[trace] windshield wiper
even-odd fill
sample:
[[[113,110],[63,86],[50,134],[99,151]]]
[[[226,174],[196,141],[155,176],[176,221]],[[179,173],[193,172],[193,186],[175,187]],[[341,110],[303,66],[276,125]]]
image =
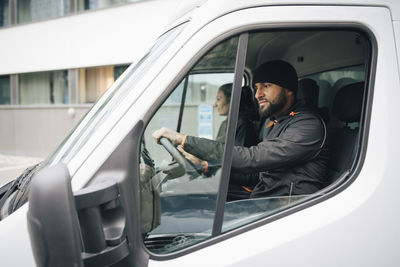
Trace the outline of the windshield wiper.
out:
[[[4,192],[0,192],[0,211],[2,211],[4,205],[12,194],[17,191],[20,191],[18,195],[20,196],[16,202],[17,195],[15,195],[13,203],[9,205],[8,212],[7,211],[5,215],[4,212],[0,212],[0,219],[2,219],[9,214],[10,214],[16,209],[20,206],[19,203],[22,198],[21,198],[25,193],[27,187],[31,180],[32,176],[34,172],[40,164],[40,163],[37,164],[32,166],[25,169],[23,173],[17,178],[13,181],[4,186],[6,190],[1,190]],[[10,208],[12,207],[17,207],[15,208]]]

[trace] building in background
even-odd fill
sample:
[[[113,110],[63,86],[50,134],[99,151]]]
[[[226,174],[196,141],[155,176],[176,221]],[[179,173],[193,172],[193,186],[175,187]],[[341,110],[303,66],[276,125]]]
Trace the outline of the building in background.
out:
[[[171,15],[181,1],[174,0],[18,0],[0,0],[0,153],[45,157],[57,146],[91,106],[109,87],[132,62],[136,62],[142,51],[147,49],[172,19]]]

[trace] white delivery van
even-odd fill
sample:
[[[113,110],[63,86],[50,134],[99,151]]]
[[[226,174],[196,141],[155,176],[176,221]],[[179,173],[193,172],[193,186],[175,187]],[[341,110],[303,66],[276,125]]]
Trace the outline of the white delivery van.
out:
[[[400,202],[397,154],[400,147],[400,127],[398,123],[400,94],[398,50],[400,46],[400,2],[386,0],[340,1],[209,0],[196,5],[167,29],[138,63],[131,66],[94,106],[53,154],[42,163],[30,169],[1,190],[0,266],[399,266],[400,215],[395,212],[395,203]],[[251,86],[254,69],[262,63],[276,59],[288,61],[296,68],[299,80],[298,98],[312,106],[325,122],[327,139],[330,145],[329,184],[321,190],[309,195],[294,195],[226,201],[232,162],[232,153],[242,86]],[[167,140],[157,145],[151,135],[156,129],[167,127],[186,134],[214,139],[222,122],[227,124],[224,151],[214,172],[209,175],[200,174]],[[213,107],[218,86],[233,82],[229,114],[221,117]]]

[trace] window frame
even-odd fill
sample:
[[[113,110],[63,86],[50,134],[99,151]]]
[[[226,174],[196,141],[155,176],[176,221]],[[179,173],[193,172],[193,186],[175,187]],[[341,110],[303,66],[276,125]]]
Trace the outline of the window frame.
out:
[[[280,219],[297,212],[322,202],[340,193],[350,186],[358,176],[364,163],[367,149],[371,113],[377,62],[378,48],[376,39],[372,31],[366,26],[360,23],[350,22],[342,23],[327,22],[311,23],[304,22],[298,23],[288,23],[275,24],[263,23],[243,26],[233,30],[228,31],[209,42],[197,52],[195,56],[187,63],[146,113],[143,118],[144,125],[146,126],[162,104],[202,56],[206,54],[210,49],[224,40],[235,35],[241,36],[246,33],[247,37],[245,46],[247,51],[247,43],[249,32],[260,31],[284,31],[307,30],[325,31],[334,30],[342,30],[358,32],[363,34],[369,42],[368,53],[365,58],[366,71],[365,88],[359,134],[358,144],[355,145],[356,152],[352,169],[339,176],[336,181],[324,189],[318,191],[318,195],[303,202],[295,206],[290,207],[275,214],[241,226],[227,232],[221,232],[224,213],[224,208],[229,179],[232,156],[227,151],[232,151],[234,139],[234,130],[236,126],[239,104],[238,94],[242,80],[245,74],[246,50],[242,59],[236,58],[236,62],[234,75],[235,83],[233,87],[232,98],[230,110],[228,118],[228,127],[223,158],[224,165],[221,173],[220,184],[217,197],[217,207],[215,215],[211,238],[200,242],[189,247],[179,250],[169,254],[156,254],[150,251],[145,247],[143,237],[141,243],[151,260],[167,260],[174,259],[220,242]],[[237,70],[241,70],[240,84],[237,81]],[[238,56],[240,52],[240,46],[238,43]],[[225,195],[225,199],[221,195]]]
[[[186,84],[188,81],[188,77],[191,73],[192,68],[209,52],[217,45],[229,39],[237,39],[236,58],[233,73],[233,84],[230,105],[230,111],[227,117],[227,133],[225,137],[224,154],[223,152],[222,161],[224,163],[221,168],[221,173],[219,179],[219,186],[218,190],[224,190],[225,194],[222,198],[219,193],[217,194],[215,214],[221,214],[217,224],[214,216],[212,229],[210,239],[221,234],[223,220],[226,195],[228,190],[229,177],[231,166],[233,145],[235,137],[235,132],[239,108],[241,89],[243,78],[245,74],[244,68],[247,48],[248,32],[245,33],[225,35],[210,43],[200,51],[202,53],[197,53],[195,59],[191,61],[192,64],[186,66],[180,73],[158,99],[154,103],[145,115],[143,119],[144,125],[142,133],[140,135],[142,140],[148,126],[154,117],[167,100],[176,90],[180,83]],[[185,93],[183,93],[180,103],[179,114],[177,128],[180,127],[181,116],[185,108],[184,104],[186,100]],[[157,254],[146,248],[142,237],[142,242],[146,252],[150,255],[155,255],[166,256],[171,254]],[[193,246],[188,247],[171,253],[172,256]],[[230,158],[229,164],[226,166],[226,157]],[[231,148],[229,152],[226,151],[227,148]],[[217,213],[217,209],[223,210]],[[136,155],[139,159],[140,154]],[[208,239],[199,242],[202,243]]]
[[[226,140],[224,148],[224,153],[222,159],[221,175],[217,198],[216,208],[215,213],[212,232],[212,238],[221,234],[224,215],[224,211],[228,189],[228,187],[232,162],[232,152],[235,139],[235,131],[237,123],[239,110],[241,86],[244,74],[249,33],[246,32],[239,35],[236,60],[235,64],[234,77],[230,106],[230,110],[228,118],[227,127]]]

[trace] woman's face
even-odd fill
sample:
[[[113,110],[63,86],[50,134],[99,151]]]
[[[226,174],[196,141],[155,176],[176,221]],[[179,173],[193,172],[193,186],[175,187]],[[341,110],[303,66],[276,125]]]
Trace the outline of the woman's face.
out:
[[[229,111],[229,103],[224,93],[220,90],[219,89],[216,96],[216,100],[214,104],[214,107],[216,107],[219,115],[222,116],[227,116]]]

